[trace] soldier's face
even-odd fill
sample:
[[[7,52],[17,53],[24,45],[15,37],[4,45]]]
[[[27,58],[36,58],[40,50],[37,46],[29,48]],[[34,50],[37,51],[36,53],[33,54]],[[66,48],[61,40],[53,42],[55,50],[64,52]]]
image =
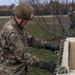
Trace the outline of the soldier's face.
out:
[[[18,16],[15,16],[16,19],[19,24],[21,23],[21,26],[24,27],[28,22],[28,20],[19,18]]]
[[[28,24],[28,20],[26,20],[22,19],[21,21],[20,19],[21,26],[23,27]],[[21,24],[21,22],[22,22],[22,23]]]
[[[23,27],[28,24],[28,20],[24,19],[22,19],[22,23],[21,26]]]

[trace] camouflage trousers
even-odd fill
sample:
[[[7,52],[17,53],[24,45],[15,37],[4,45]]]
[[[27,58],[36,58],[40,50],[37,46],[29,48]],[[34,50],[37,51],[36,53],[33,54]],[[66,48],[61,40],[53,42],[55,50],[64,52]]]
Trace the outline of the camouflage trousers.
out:
[[[19,75],[19,74],[8,73],[4,71],[1,71],[0,69],[0,75]],[[24,73],[22,74],[21,75],[27,75]]]
[[[26,71],[25,68],[26,66],[22,64],[18,66],[10,66],[6,66],[2,64],[0,64],[0,75],[26,75]],[[17,67],[18,69],[15,68]]]
[[[9,74],[3,71],[0,71],[0,75],[15,75],[17,74],[13,74],[11,73]],[[24,73],[23,75],[25,75]],[[22,74],[21,73],[21,75],[22,75]]]
[[[6,72],[2,71],[0,71],[0,75],[13,75],[11,74],[7,74]]]

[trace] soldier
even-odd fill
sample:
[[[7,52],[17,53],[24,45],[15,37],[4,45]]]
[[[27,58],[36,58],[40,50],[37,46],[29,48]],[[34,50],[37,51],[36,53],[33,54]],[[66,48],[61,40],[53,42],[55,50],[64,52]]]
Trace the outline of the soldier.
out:
[[[24,26],[29,22],[27,21],[32,19],[34,15],[34,11],[32,7],[32,6],[25,2],[20,2],[20,3],[14,6],[13,9],[13,14],[14,14],[12,18],[5,24],[1,31],[0,36],[0,48],[1,46],[0,51],[0,75],[26,75],[27,71],[27,65],[34,67],[37,67],[41,69],[45,69],[51,72],[55,72],[54,71],[56,64],[52,62],[46,62],[37,58],[36,56],[32,56],[29,52],[28,54],[27,45],[32,46],[36,48],[43,48],[52,50],[53,52],[59,49],[59,46],[54,45],[49,42],[39,40],[39,39],[32,36],[28,34],[24,28]]]
[[[74,29],[75,27],[75,12],[72,7],[69,8],[68,17],[69,15],[71,25],[70,28]]]

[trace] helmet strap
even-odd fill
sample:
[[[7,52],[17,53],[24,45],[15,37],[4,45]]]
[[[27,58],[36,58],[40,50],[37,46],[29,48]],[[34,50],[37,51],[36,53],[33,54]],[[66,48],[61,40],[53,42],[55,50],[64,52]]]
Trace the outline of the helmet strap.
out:
[[[15,18],[14,16],[14,19],[17,24],[18,26],[19,24]]]
[[[14,16],[14,19],[20,29],[22,30],[23,27],[21,25],[24,20],[23,19],[20,23],[20,25],[15,18]]]
[[[21,26],[21,25],[24,20],[22,18],[22,20],[19,25]]]

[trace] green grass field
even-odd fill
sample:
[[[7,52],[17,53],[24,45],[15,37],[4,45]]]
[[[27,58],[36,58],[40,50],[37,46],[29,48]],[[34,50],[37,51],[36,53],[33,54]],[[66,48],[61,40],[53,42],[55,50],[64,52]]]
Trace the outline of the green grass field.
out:
[[[31,54],[36,56],[40,59],[46,61],[51,61],[56,62],[57,58],[58,57],[54,54],[53,53],[53,52],[48,50],[42,49],[38,49],[30,47],[28,47],[28,49],[30,53]],[[51,36],[52,35],[50,35],[44,31],[40,29],[40,27],[36,24],[30,24],[29,22],[29,24],[25,26],[26,30],[32,35],[38,37],[38,38],[44,40],[48,40],[46,41],[50,40]],[[35,67],[29,67],[28,65],[28,74],[26,75],[53,75],[51,73],[45,70],[40,69]],[[0,19],[0,31],[1,29],[5,23],[8,19]],[[57,43],[53,41],[52,41],[50,42]]]
[[[57,58],[58,57],[54,54],[52,54],[54,53],[48,50],[42,49],[38,49],[30,47],[27,48],[29,48],[29,52],[33,55],[37,56],[38,58],[43,60],[46,61],[51,61],[56,62]],[[30,24],[25,27],[30,34],[39,38],[40,39],[49,41],[47,40],[49,40],[51,36],[49,34],[42,30],[40,28],[38,25],[33,25],[35,24],[31,25]],[[29,70],[28,75],[53,75],[51,73],[45,70],[43,70],[36,68],[30,68],[29,66]],[[53,42],[52,40],[51,42]]]

